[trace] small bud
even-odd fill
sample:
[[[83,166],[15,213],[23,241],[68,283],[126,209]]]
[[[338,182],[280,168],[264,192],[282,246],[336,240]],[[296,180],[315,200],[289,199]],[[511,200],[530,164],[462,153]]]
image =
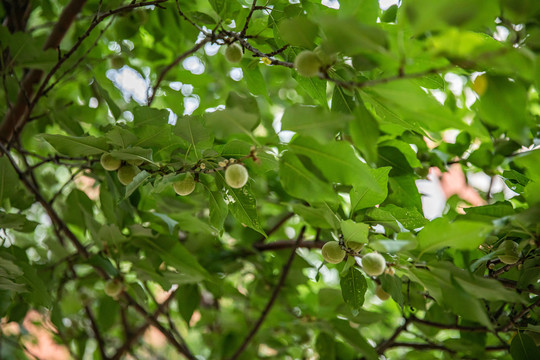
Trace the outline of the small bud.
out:
[[[496,267],[495,266],[493,263],[490,263],[488,266],[489,269],[492,270]]]
[[[523,266],[523,265],[521,262],[520,264],[518,264],[517,268],[520,272],[522,270]]]
[[[234,158],[230,158],[229,161],[230,164],[234,164],[236,160]]]
[[[206,167],[205,163],[201,163],[200,165],[200,169],[203,170],[206,168]]]
[[[390,267],[388,267],[385,271],[385,273],[389,275],[390,276],[394,276],[395,272],[394,268]]]
[[[219,163],[218,161],[218,166],[223,168],[224,167],[225,167],[227,163],[224,161],[220,161]]]

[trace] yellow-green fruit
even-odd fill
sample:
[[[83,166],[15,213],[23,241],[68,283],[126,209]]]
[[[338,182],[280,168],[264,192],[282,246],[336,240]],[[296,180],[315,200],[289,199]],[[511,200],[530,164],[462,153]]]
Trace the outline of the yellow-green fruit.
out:
[[[105,153],[100,157],[100,162],[103,168],[108,171],[113,171],[117,170],[120,166],[121,165],[121,161],[120,160],[115,158],[111,155],[107,153]]]
[[[322,255],[325,261],[329,263],[336,264],[340,263],[344,258],[346,253],[341,247],[337,241],[331,241],[324,244],[322,248]]]
[[[376,288],[375,293],[378,298],[383,301],[384,301],[390,298],[390,294],[383,290],[381,286],[379,285],[377,285]]]
[[[105,285],[104,290],[105,294],[114,298],[118,297],[123,290],[123,286],[121,282],[117,280],[113,280],[111,279],[110,281],[109,279]]]
[[[139,173],[139,169],[135,166],[130,164],[126,164],[118,169],[117,175],[118,179],[122,185],[127,185],[132,182],[134,177]]]
[[[320,68],[322,64],[316,53],[312,51],[304,50],[297,55],[294,62],[294,65],[299,74],[306,77],[312,77],[318,74]]]
[[[240,188],[244,186],[247,182],[249,177],[247,169],[243,165],[239,164],[234,164],[229,166],[228,166],[225,172],[225,180],[228,185],[233,188]]]
[[[243,55],[243,51],[241,45],[237,43],[233,43],[233,44],[228,45],[225,51],[225,56],[226,60],[232,63],[237,63],[241,61]]]
[[[359,242],[352,241],[348,241],[347,243],[346,241],[346,246],[350,249],[356,252],[357,252],[361,251],[364,247],[364,244]]]
[[[506,264],[515,264],[519,259],[518,244],[511,240],[504,240],[501,244],[497,250],[503,253],[498,256],[499,260]]]
[[[173,184],[174,189],[177,194],[182,196],[186,196],[190,194],[194,191],[196,184],[194,179],[192,175],[191,174],[187,174],[185,178],[182,180],[178,181]]]
[[[381,275],[384,271],[386,267],[386,262],[383,256],[378,253],[373,252],[368,254],[367,254],[362,257],[362,268],[368,275],[373,276],[377,276]]]
[[[139,166],[143,164],[144,160],[140,159],[136,159],[132,160],[128,160],[127,163],[135,166]]]

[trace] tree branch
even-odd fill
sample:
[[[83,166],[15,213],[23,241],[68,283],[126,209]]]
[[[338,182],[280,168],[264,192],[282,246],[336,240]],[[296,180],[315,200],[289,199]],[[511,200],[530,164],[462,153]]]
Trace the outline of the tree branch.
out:
[[[84,309],[86,314],[90,321],[92,329],[94,333],[95,338],[97,342],[100,353],[103,360],[108,360],[109,358],[107,357],[105,349],[106,349],[104,340],[97,325],[97,323],[93,314],[89,306],[90,305],[85,305]]]
[[[256,323],[246,337],[241,345],[229,360],[236,360],[242,353],[247,347],[261,326],[276,300],[278,295],[284,284],[289,271],[292,265],[294,258],[296,254],[296,250],[302,242],[305,230],[304,226],[300,231],[287,262],[284,266],[282,270],[280,278],[269,300]]]
[[[471,332],[478,332],[482,333],[486,332],[490,332],[490,330],[484,327],[479,327],[463,326],[455,324],[454,325],[448,324],[443,324],[430,321],[418,318],[411,314],[410,320],[415,323],[417,323],[436,328],[450,330],[450,329]]]
[[[266,232],[267,236],[268,237],[280,228],[286,222],[296,214],[294,212],[290,212],[286,214],[273,226],[268,230]],[[266,237],[262,236],[255,242],[258,244],[263,243],[266,238]]]
[[[540,296],[538,297],[537,297],[535,301],[530,305],[521,310],[515,317],[510,320],[511,321],[499,330],[499,331],[504,332],[508,331],[531,310],[535,307],[539,305],[540,305]]]
[[[81,35],[71,49],[63,55],[48,73],[34,96],[30,105],[26,104],[24,96],[25,93],[31,95],[35,84],[39,83],[43,75],[43,70],[32,70],[23,78],[22,87],[16,103],[12,110],[7,112],[3,123],[0,129],[0,141],[8,142],[16,131],[20,131],[28,120],[29,116],[39,100],[53,75],[57,72],[63,63],[75,53],[82,43],[90,34],[95,27],[108,17],[125,11],[141,7],[160,4],[168,0],[155,0],[138,3],[132,3],[106,12],[100,15],[95,16],[87,30]],[[44,50],[58,47],[61,41],[77,15],[83,7],[86,0],[72,0],[66,7],[60,16],[59,20],[55,26],[44,47]]]
[[[241,36],[239,37],[245,37],[247,31],[249,26],[249,23],[253,14],[257,7],[256,6],[257,0],[253,0],[251,8],[246,18],[244,26],[241,31],[239,35]]]
[[[145,332],[149,328],[151,324],[149,321],[145,321],[145,323],[133,332],[129,334],[129,337],[127,337],[121,347],[117,349],[116,353],[111,357],[111,360],[119,360]],[[178,290],[178,288],[171,292],[167,298],[161,303],[151,316],[156,319],[160,316],[169,305],[171,301],[175,298],[176,293]]]
[[[27,73],[22,82],[21,90],[20,90],[15,104],[6,114],[3,122],[0,128],[0,141],[9,142],[15,130],[20,126],[19,122],[27,112],[30,112],[26,99],[27,96],[31,96],[33,92],[33,86],[39,82],[43,75],[43,71],[39,69],[32,69]],[[63,10],[51,33],[44,44],[43,50],[58,47],[63,38],[77,15],[82,9],[87,0],[71,0]]]
[[[394,342],[401,332],[405,331],[407,328],[412,319],[413,318],[405,318],[405,320],[404,324],[397,328],[396,329],[392,335],[385,341],[376,347],[376,352],[380,355],[384,354],[384,353]]]
[[[452,353],[456,353],[456,351],[448,348],[442,345],[432,344],[419,343],[399,342],[395,342],[389,346],[389,348],[400,347],[406,347],[418,350],[440,350]],[[483,349],[486,351],[503,351],[508,349],[509,346],[501,345],[499,346],[487,346]]]

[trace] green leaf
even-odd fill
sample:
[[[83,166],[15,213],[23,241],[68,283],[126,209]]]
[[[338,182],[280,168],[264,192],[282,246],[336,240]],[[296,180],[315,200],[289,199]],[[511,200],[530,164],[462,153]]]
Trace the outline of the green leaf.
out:
[[[343,337],[348,344],[352,346],[357,351],[363,354],[367,359],[372,360],[377,360],[379,357],[375,350],[366,340],[359,332],[358,329],[353,329],[347,320],[337,319],[333,319],[331,323],[333,327],[337,332],[337,333]]]
[[[510,354],[514,360],[534,360],[540,358],[540,351],[531,337],[523,333],[518,331],[514,337],[510,345]]]
[[[431,30],[439,30],[450,26],[457,27],[475,29],[492,24],[495,18],[499,13],[498,4],[489,0],[479,0],[475,1],[461,0],[442,0],[434,2],[427,0],[417,0],[419,1],[407,2],[402,9],[416,35]]]
[[[309,96],[321,106],[326,109],[328,108],[328,104],[327,100],[326,91],[327,82],[326,81],[316,77],[305,77],[300,75],[295,72],[293,76],[296,81],[300,86],[302,90],[306,92]]]
[[[99,96],[105,100],[109,108],[115,119],[119,119],[121,115],[121,111],[117,104],[114,101],[110,96],[107,90],[104,89],[98,82],[95,78],[94,78],[91,84],[91,86],[95,88],[96,92]]]
[[[7,156],[2,156],[0,159],[0,205],[2,204],[4,199],[8,199],[16,190],[18,186],[18,178],[17,174],[13,168]]]
[[[353,205],[353,210],[372,206],[380,203],[387,197],[387,183],[389,168],[372,169],[367,165],[359,160],[350,144],[336,141],[323,145],[308,137],[299,137],[292,140],[288,147],[297,154],[308,156],[328,180],[338,183],[352,185],[356,193]]]
[[[210,191],[207,187],[208,193],[209,206],[210,216],[210,224],[219,230],[223,229],[224,222],[228,213],[228,207],[226,202],[224,201],[223,196],[220,191]]]
[[[338,219],[331,209],[326,205],[320,205],[320,207],[311,207],[298,204],[292,205],[293,212],[301,217],[306,221],[315,227],[318,227],[326,229],[335,229],[339,228],[339,224]]]
[[[143,170],[134,177],[132,182],[127,185],[125,191],[126,189],[125,194],[123,199],[127,199],[136,190],[151,176],[151,174],[144,170]]]
[[[294,18],[286,19],[281,22],[278,27],[278,31],[284,42],[294,46],[298,46],[308,48],[313,48],[315,38],[318,34],[318,28],[316,24],[305,16],[300,16]]]
[[[489,124],[500,128],[507,133],[508,136],[521,144],[527,144],[529,127],[532,123],[527,110],[527,88],[519,82],[511,81],[506,77],[499,77],[489,76],[487,90],[478,103],[478,113],[482,120]]]
[[[436,132],[450,128],[461,129],[465,127],[465,123],[439,102],[431,95],[427,93],[411,80],[400,80],[376,85],[362,90],[362,96],[366,102],[370,103],[374,108],[376,112],[384,121],[399,125],[405,129],[417,132],[423,130]]]
[[[320,359],[336,360],[336,343],[333,336],[325,332],[320,332],[316,339],[315,348],[318,354]]]
[[[132,241],[147,250],[160,256],[166,264],[172,266],[178,272],[174,273],[167,273],[166,276],[169,280],[182,284],[196,283],[203,280],[210,278],[208,272],[202,267],[194,256],[181,244],[176,239],[161,237],[158,239],[146,237],[141,237],[137,236]]]
[[[211,146],[212,138],[208,130],[203,126],[201,117],[187,116],[183,116],[177,120],[176,126],[174,128],[174,133],[176,134],[188,142],[191,146],[197,160],[201,159],[202,151],[196,147],[200,144],[202,148]]]
[[[209,130],[210,130],[219,138],[225,138],[235,134],[244,134],[253,139],[252,131],[258,123],[258,116],[254,114],[245,112],[238,108],[232,108],[205,114],[206,124]]]
[[[0,211],[0,228],[9,229],[13,229],[13,230],[26,233],[33,232],[36,227],[39,223],[32,221],[28,220],[25,215],[19,214],[10,214]]]
[[[426,225],[419,233],[417,238],[419,246],[423,253],[435,251],[444,247],[451,247],[458,250],[473,250],[478,248],[483,242],[492,229],[492,225],[480,222],[464,221],[457,221],[450,223],[446,218],[437,218]]]
[[[226,190],[225,196],[228,207],[232,215],[242,224],[251,228],[266,237],[266,235],[260,224],[258,216],[256,200],[248,185],[246,185],[239,189],[232,188],[226,184],[223,174],[221,172],[217,172],[217,174],[224,186]]]
[[[384,275],[379,276],[383,290],[390,294],[395,301],[402,307],[404,303],[404,298],[402,290],[402,282],[399,276],[391,276],[386,274],[382,274]]]
[[[149,163],[154,164],[152,157],[152,149],[144,149],[140,147],[132,147],[130,148],[124,149],[111,151],[110,154],[114,157],[118,159],[127,161],[130,160],[142,160]]]
[[[331,185],[320,179],[307,169],[297,157],[290,152],[286,152],[281,156],[279,172],[280,181],[285,191],[291,195],[309,202],[323,202],[327,201],[333,203],[337,202],[337,196]]]
[[[343,276],[341,276],[340,282],[342,294],[344,301],[354,310],[359,310],[364,303],[365,295],[367,288],[367,283],[365,278],[360,270],[352,266],[347,273]]]
[[[369,229],[369,225],[362,223],[357,223],[352,220],[341,221],[341,229],[343,236],[345,244],[349,242],[355,242],[364,244],[368,242]]]
[[[91,136],[79,137],[75,137],[52,134],[41,134],[41,137],[54,147],[59,153],[73,157],[77,157],[101,154],[109,149],[105,138],[99,138]]]
[[[201,298],[197,284],[187,284],[179,286],[177,293],[178,305],[178,310],[180,314],[189,326],[191,317],[192,317],[194,311],[199,307],[200,299]]]
[[[290,130],[302,135],[308,135],[319,141],[324,142],[334,139],[338,132],[343,129],[352,116],[344,114],[325,111],[322,107],[297,106],[288,107],[282,117],[282,130]]]
[[[353,55],[359,53],[371,52],[380,53],[385,53],[387,45],[387,33],[379,27],[363,24],[352,18],[341,18],[326,16],[319,19],[320,26],[326,36],[323,46],[328,51],[334,53],[341,52],[346,55]]]
[[[377,122],[369,111],[364,106],[363,102],[359,101],[360,103],[354,111],[354,119],[350,122],[349,129],[354,144],[360,151],[367,161],[371,164],[375,164],[377,159],[377,143],[379,136],[379,127]]]
[[[251,60],[244,59],[241,63],[241,67],[243,72],[243,77],[247,84],[249,91],[253,94],[258,95],[262,95],[267,96],[268,93],[265,80],[263,76],[259,67],[259,59]]]

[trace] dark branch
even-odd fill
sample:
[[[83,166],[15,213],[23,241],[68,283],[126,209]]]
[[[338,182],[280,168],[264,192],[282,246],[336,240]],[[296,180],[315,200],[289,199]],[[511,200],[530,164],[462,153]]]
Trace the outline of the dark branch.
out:
[[[257,1],[258,0],[253,0],[251,8],[246,18],[244,26],[241,31],[239,35],[241,36],[239,37],[245,37],[247,31],[249,26],[249,23],[253,14],[257,7],[256,5]]]
[[[39,69],[32,69],[25,76],[15,104],[6,114],[0,130],[0,141],[9,142],[15,130],[20,126],[19,122],[23,116],[28,115],[31,111],[26,101],[26,97],[30,97],[33,93],[33,86],[39,82],[43,75],[43,71]],[[61,14],[51,33],[44,44],[43,50],[51,49],[57,48],[77,15],[82,9],[87,0],[72,0],[66,5]]]
[[[404,324],[397,328],[394,332],[388,339],[377,346],[376,350],[379,355],[383,354],[392,344],[394,344],[395,339],[400,335],[400,333],[406,330],[411,320],[411,318],[406,318]]]
[[[122,345],[111,358],[111,360],[116,360],[120,359],[145,332],[149,328],[151,324],[149,321],[145,321],[145,323],[133,332],[129,332],[126,336],[125,342]],[[156,319],[166,310],[170,303],[175,297],[178,288],[169,294],[169,295],[158,307],[151,316]],[[127,329],[127,325],[123,326]],[[127,320],[124,322],[127,324]]]
[[[296,251],[302,242],[305,230],[305,227],[303,227],[300,232],[297,238],[293,247],[290,255],[287,262],[284,266],[282,270],[280,278],[269,300],[256,323],[246,337],[241,345],[230,359],[231,360],[236,360],[242,353],[247,347],[261,326],[265,319],[275,302],[285,282],[285,280],[291,267],[296,254]]]
[[[102,335],[101,334],[94,316],[88,304],[84,307],[86,315],[90,321],[92,329],[94,333],[94,336],[97,342],[100,353],[103,360],[105,360],[109,359],[106,354],[105,348],[106,349],[104,340]]]
[[[490,332],[490,330],[484,327],[479,327],[465,326],[454,324],[455,325],[447,324],[443,324],[430,321],[418,318],[412,315],[410,318],[412,322],[425,325],[436,328],[450,330],[450,329],[471,332]]]

